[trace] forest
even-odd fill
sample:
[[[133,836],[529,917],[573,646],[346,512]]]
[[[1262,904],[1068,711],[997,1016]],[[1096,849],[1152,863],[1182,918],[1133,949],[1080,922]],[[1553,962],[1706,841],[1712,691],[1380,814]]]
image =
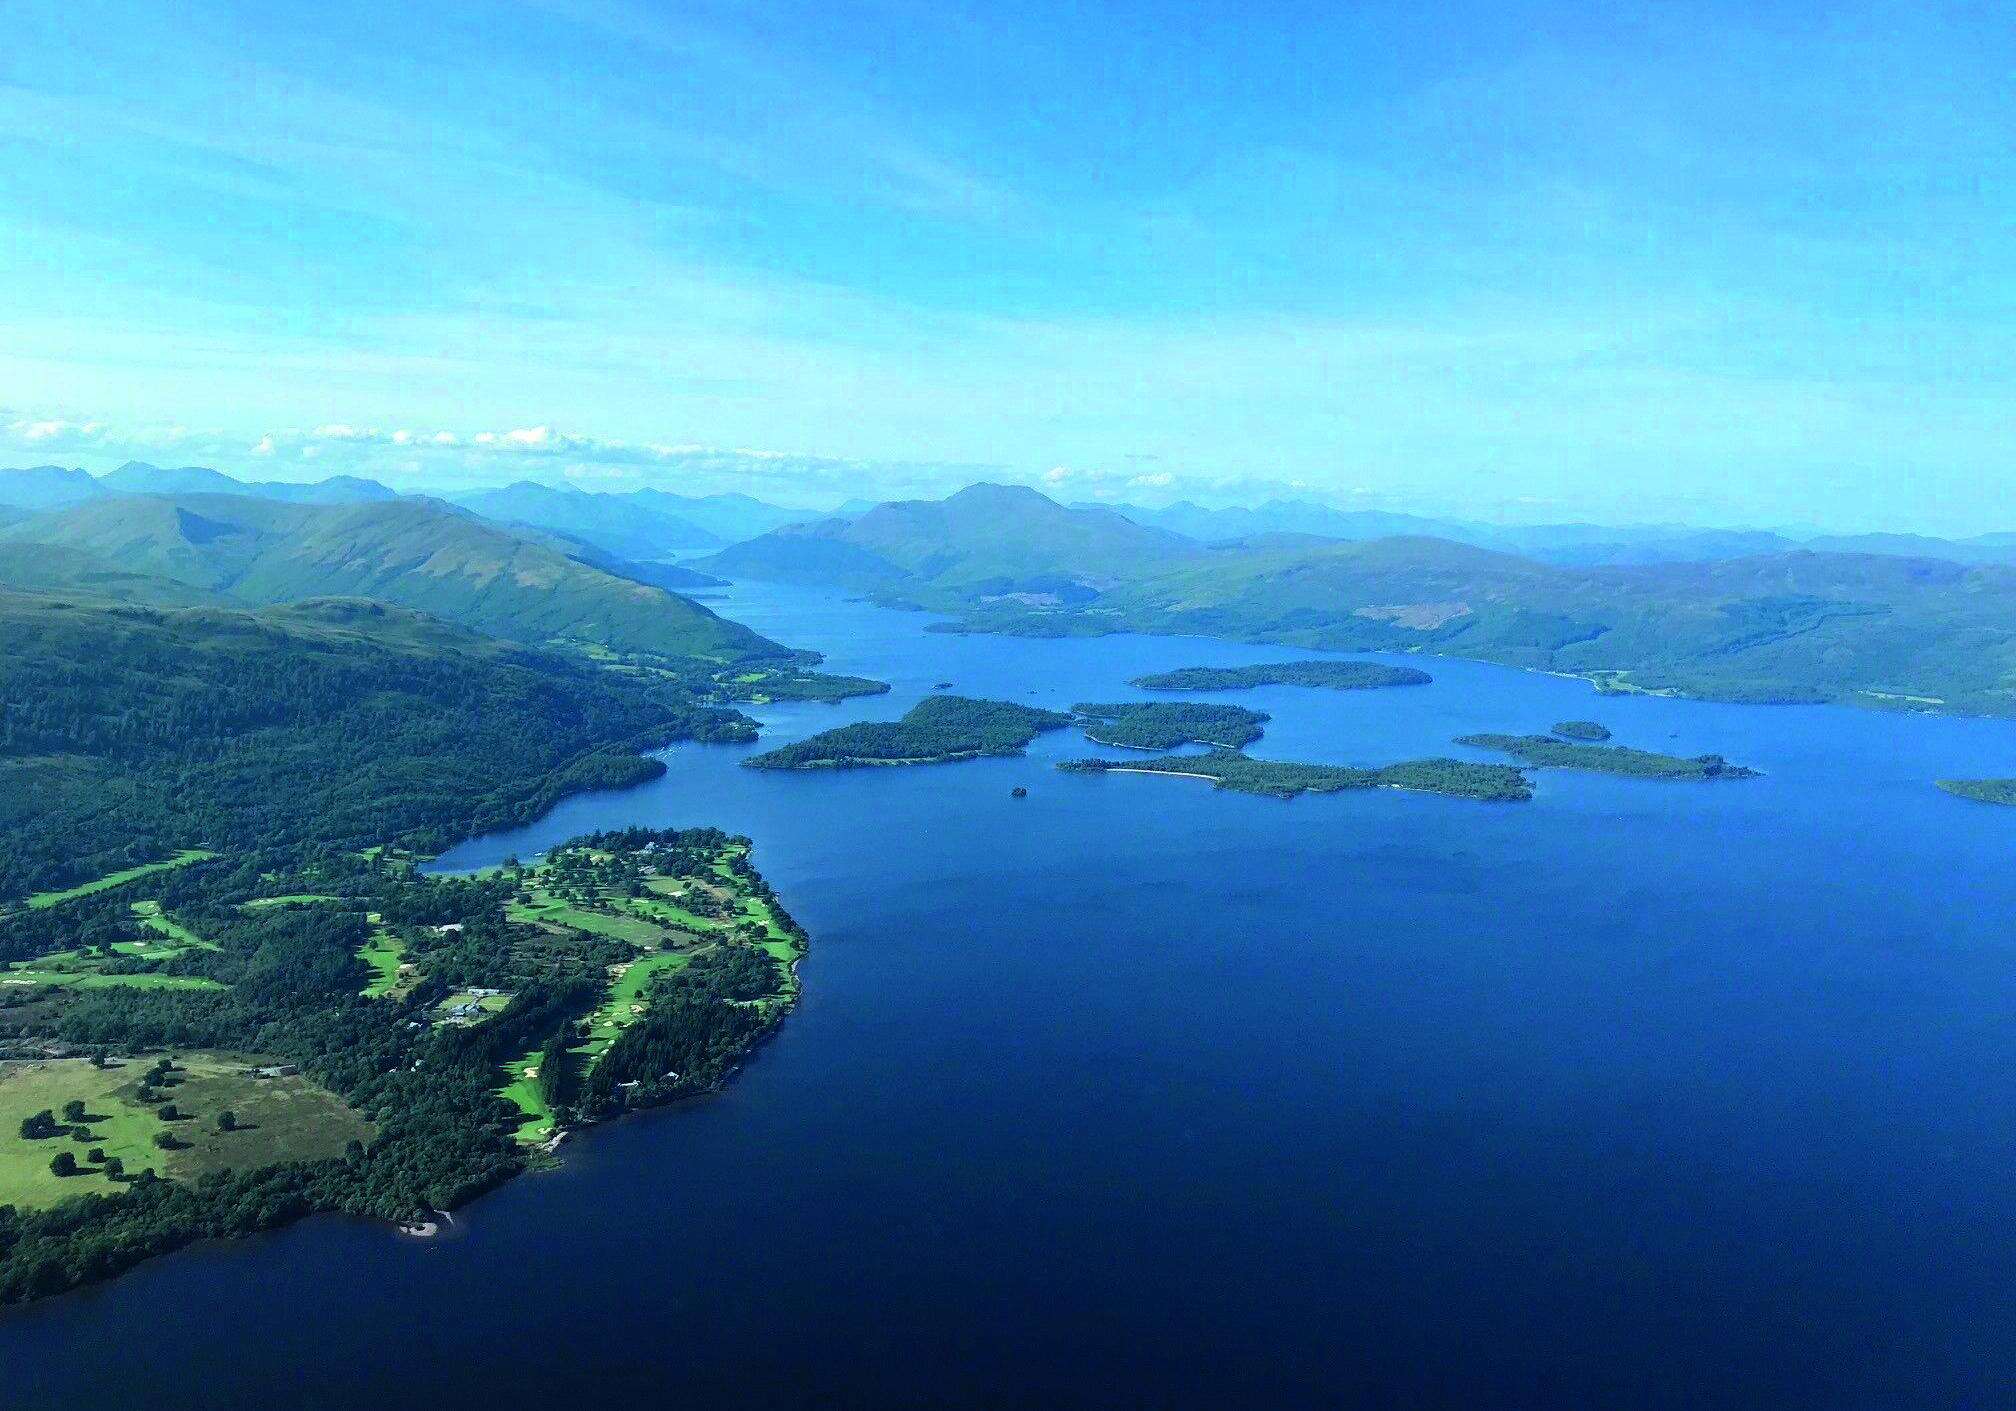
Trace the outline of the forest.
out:
[[[1531,798],[1531,788],[1523,773],[1515,767],[1446,759],[1426,759],[1368,768],[1255,759],[1235,750],[1214,750],[1202,755],[1169,756],[1140,760],[1080,759],[1058,763],[1058,769],[1073,772],[1135,772],[1210,779],[1216,788],[1288,798],[1302,793],[1374,788],[1401,788],[1490,801],[1523,801]]]
[[[1976,801],[2007,805],[2016,805],[2016,779],[1982,778],[1957,778],[1936,780],[1937,787],[1956,796]]]
[[[1163,750],[1190,743],[1239,748],[1261,737],[1268,714],[1240,707],[1191,702],[1077,703],[1071,708],[1094,743],[1148,750]]]
[[[1718,754],[1682,757],[1620,746],[1570,742],[1543,735],[1516,735],[1480,733],[1459,736],[1454,743],[1510,754],[1531,766],[1590,770],[1626,776],[1667,779],[1740,779],[1756,777],[1757,771],[1730,763]]]
[[[323,600],[267,609],[163,609],[83,603],[52,596],[0,593],[0,625],[12,648],[0,661],[0,690],[10,707],[0,718],[0,898],[69,885],[188,848],[364,847],[393,843],[433,852],[456,838],[528,822],[569,792],[638,782],[663,770],[639,753],[678,739],[747,740],[755,726],[739,713],[698,704],[695,691],[658,675],[628,676],[580,660],[512,647],[406,610],[353,600]]]
[[[1130,683],[1144,689],[1179,691],[1206,691],[1247,689],[1269,685],[1286,685],[1333,689],[1373,689],[1430,683],[1433,677],[1421,670],[1358,660],[1318,660],[1276,662],[1242,667],[1189,667],[1141,676]]]
[[[855,722],[742,760],[749,767],[773,769],[835,768],[861,765],[934,763],[981,756],[1017,754],[1041,732],[1070,725],[1070,715],[1009,702],[974,699],[955,695],[936,695],[921,701],[896,722]]]
[[[1554,723],[1550,733],[1570,740],[1593,743],[1606,742],[1612,738],[1612,732],[1600,723],[1584,720],[1568,720]]]

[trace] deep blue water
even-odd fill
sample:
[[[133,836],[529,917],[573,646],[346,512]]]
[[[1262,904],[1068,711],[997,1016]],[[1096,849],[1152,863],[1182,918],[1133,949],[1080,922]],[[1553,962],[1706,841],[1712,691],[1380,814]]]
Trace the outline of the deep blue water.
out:
[[[1938,1408],[2009,1406],[2016,1383],[2016,812],[1947,798],[1928,783],[1940,774],[2016,774],[2016,724],[1594,696],[1582,682],[1435,660],[1432,687],[1351,694],[1276,688],[1224,697],[1275,713],[1258,754],[1367,763],[1452,751],[1450,736],[1593,716],[1645,747],[1721,754],[1767,771],[1752,782],[1668,784],[1549,772],[1531,805],[1493,805],[1386,791],[1275,801],[1145,776],[1067,777],[1049,763],[1090,750],[1074,730],[1043,737],[1025,758],[926,768],[772,774],[737,767],[746,747],[680,746],[655,784],[567,802],[537,826],[463,847],[446,862],[474,866],[605,825],[714,823],[755,837],[758,863],[814,936],[802,1007],[724,1094],[605,1128],[570,1146],[563,1170],[519,1180],[461,1215],[462,1238],[425,1244],[342,1219],[156,1260],[113,1284],[0,1317],[0,1359],[13,1405],[543,1406],[573,1396],[643,1405],[1184,1405]],[[897,687],[893,697],[762,710],[768,742],[902,710],[933,684],[1049,705],[1120,696],[1143,670],[1280,658],[1281,650],[1151,637],[1045,642],[924,634],[924,620],[797,590],[745,587],[723,610]]]

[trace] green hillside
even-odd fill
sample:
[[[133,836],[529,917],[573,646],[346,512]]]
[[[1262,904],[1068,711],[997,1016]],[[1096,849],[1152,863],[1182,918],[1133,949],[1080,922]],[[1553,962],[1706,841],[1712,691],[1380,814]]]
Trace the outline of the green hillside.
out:
[[[10,706],[0,721],[0,897],[68,886],[190,848],[364,847],[394,841],[423,846],[529,820],[572,789],[634,782],[658,769],[637,752],[678,737],[749,739],[754,730],[734,712],[704,708],[674,682],[606,671],[578,658],[531,652],[412,611],[351,599],[319,599],[263,609],[150,609],[55,595],[0,593],[0,695]]]
[[[429,500],[413,499],[322,506],[288,504],[243,496],[108,496],[0,529],[0,545],[39,544],[86,554],[113,570],[162,578],[251,605],[333,595],[368,597],[415,608],[492,635],[539,644],[598,644],[620,650],[731,661],[784,657],[785,649],[681,596],[569,556],[547,541],[511,532]]]
[[[1790,702],[1836,700],[1877,707],[2016,714],[2016,569],[1936,560],[1794,552],[1747,559],[1591,568],[1554,565],[1437,539],[1397,538],[1353,543],[1217,550],[1131,577],[1088,602],[1074,605],[982,604],[970,608],[963,628],[1033,635],[1072,635],[1127,630],[1205,635],[1314,648],[1420,651],[1588,676],[1605,690],[1669,692],[1722,699]]]

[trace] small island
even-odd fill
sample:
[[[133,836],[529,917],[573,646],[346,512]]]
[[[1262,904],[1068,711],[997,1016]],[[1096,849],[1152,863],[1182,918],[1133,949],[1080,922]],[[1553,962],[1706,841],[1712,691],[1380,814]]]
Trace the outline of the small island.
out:
[[[1606,727],[1597,722],[1582,720],[1570,720],[1555,723],[1551,728],[1551,733],[1557,736],[1576,741],[1597,743],[1608,742],[1612,737],[1612,732]]]
[[[1758,777],[1758,771],[1728,763],[1721,755],[1709,754],[1696,757],[1681,757],[1622,746],[1565,742],[1548,735],[1518,735],[1482,733],[1456,737],[1457,744],[1507,753],[1533,767],[1582,769],[1632,777],[1668,779],[1738,779]]]
[[[1981,802],[2005,805],[2016,805],[2016,779],[1998,778],[1954,778],[1935,781],[1937,787],[1954,796]]]
[[[1180,691],[1209,691],[1247,689],[1268,685],[1289,685],[1340,690],[1355,690],[1429,684],[1433,678],[1427,673],[1411,667],[1397,667],[1359,660],[1309,660],[1272,663],[1241,667],[1192,667],[1145,675],[1129,683],[1142,689]]]
[[[1093,743],[1144,750],[1166,750],[1188,742],[1236,749],[1261,737],[1263,724],[1270,718],[1266,713],[1235,706],[1185,702],[1076,703],[1071,710]]]
[[[940,694],[921,701],[896,722],[855,722],[742,760],[745,766],[767,769],[804,769],[936,763],[981,757],[1018,754],[1040,732],[1070,725],[1070,715],[1014,703]]]
[[[1144,760],[1108,760],[1092,758],[1060,762],[1058,769],[1084,773],[1144,773],[1211,780],[1217,788],[1288,798],[1301,793],[1373,788],[1407,789],[1491,801],[1523,801],[1531,798],[1531,787],[1519,768],[1441,758],[1408,761],[1372,768],[1258,760],[1235,750],[1215,750],[1200,756],[1167,756]]]

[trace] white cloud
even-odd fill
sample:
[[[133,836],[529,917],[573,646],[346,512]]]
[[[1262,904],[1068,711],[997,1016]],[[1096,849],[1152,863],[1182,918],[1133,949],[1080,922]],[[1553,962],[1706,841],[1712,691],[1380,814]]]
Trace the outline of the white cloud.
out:
[[[4,429],[7,442],[29,448],[52,450],[85,448],[97,445],[109,430],[104,422],[54,419],[33,420],[24,418],[9,422]]]

